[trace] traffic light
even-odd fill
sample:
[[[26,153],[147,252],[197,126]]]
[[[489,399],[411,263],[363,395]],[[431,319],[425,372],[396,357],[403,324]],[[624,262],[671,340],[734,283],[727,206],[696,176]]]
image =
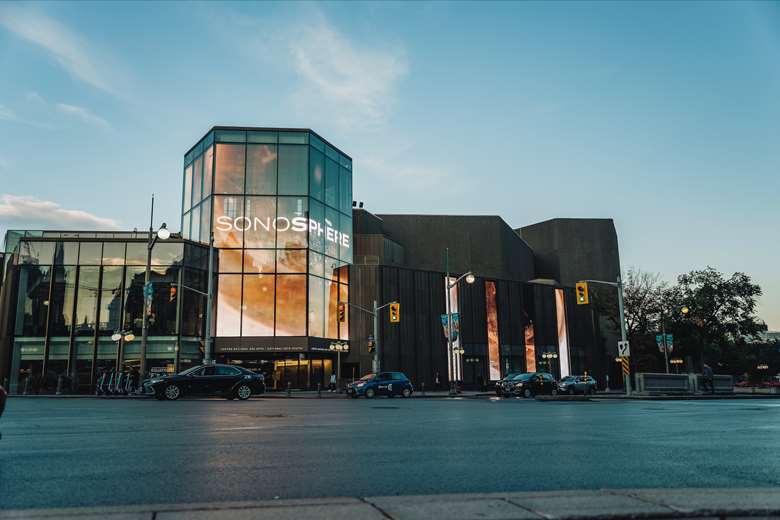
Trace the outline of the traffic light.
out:
[[[338,306],[338,321],[343,324],[346,320],[346,304],[344,303],[339,303]]]
[[[584,305],[589,304],[588,286],[586,282],[577,282],[575,286],[576,290],[577,305]]]
[[[375,345],[373,340],[371,339],[369,339],[367,343],[368,352],[371,353],[373,353],[375,349]]]
[[[173,286],[171,286],[169,290],[169,302],[173,302],[176,298],[177,292],[177,287]]]
[[[391,303],[389,307],[390,317],[390,323],[396,323],[400,322],[400,303]]]

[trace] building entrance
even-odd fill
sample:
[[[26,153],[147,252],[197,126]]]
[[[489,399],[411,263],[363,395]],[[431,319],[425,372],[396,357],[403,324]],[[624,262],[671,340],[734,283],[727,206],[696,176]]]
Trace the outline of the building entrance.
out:
[[[267,391],[282,391],[288,388],[302,390],[316,390],[319,383],[321,389],[327,389],[331,373],[335,370],[336,361],[326,354],[306,354],[287,354],[239,355],[233,354],[219,356],[217,362],[221,363],[238,365],[257,373],[265,374]]]

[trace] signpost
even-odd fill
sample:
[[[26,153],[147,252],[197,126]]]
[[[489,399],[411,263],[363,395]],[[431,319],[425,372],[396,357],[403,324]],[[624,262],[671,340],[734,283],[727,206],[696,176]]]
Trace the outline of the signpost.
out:
[[[629,341],[625,340],[627,341],[619,341],[618,344],[618,353],[620,357],[628,357],[630,356],[630,352]]]

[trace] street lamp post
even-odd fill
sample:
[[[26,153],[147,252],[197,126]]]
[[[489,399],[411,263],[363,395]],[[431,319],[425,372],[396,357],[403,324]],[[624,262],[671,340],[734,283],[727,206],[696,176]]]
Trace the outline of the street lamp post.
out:
[[[329,350],[337,352],[337,356],[336,379],[337,379],[336,386],[336,390],[340,392],[341,370],[341,366],[340,357],[342,352],[348,352],[349,348],[348,343],[337,342],[329,344]]]
[[[139,371],[141,379],[145,378],[146,364],[146,354],[148,334],[148,318],[151,311],[151,306],[152,294],[150,278],[151,278],[151,262],[152,250],[157,240],[167,240],[170,236],[170,232],[164,222],[156,232],[154,230],[154,195],[152,195],[150,222],[147,245],[147,252],[145,273],[144,294],[142,329],[142,339],[140,349],[140,358]]]
[[[452,344],[452,318],[451,295],[451,289],[457,286],[460,281],[465,279],[468,284],[473,284],[476,278],[473,272],[469,271],[457,278],[454,282],[450,283],[449,260],[448,248],[445,248],[445,270],[446,302],[447,324],[447,344],[450,355],[451,376],[450,385],[450,395],[457,395],[457,368],[456,366],[458,358]]]
[[[554,376],[553,371],[554,373],[553,364],[553,360],[558,358],[558,354],[554,352],[545,352],[542,354],[542,358],[546,360],[547,365],[550,372]]]

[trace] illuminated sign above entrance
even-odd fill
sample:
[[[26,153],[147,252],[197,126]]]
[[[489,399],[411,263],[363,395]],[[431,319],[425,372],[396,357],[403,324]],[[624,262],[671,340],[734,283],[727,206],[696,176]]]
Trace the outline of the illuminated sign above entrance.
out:
[[[246,231],[250,230],[257,231],[261,228],[267,232],[274,230],[284,232],[290,230],[297,232],[304,232],[308,231],[346,248],[350,248],[350,235],[342,232],[334,228],[331,220],[325,219],[325,225],[311,218],[299,217],[288,218],[284,217],[255,217],[251,218],[245,216],[231,217],[227,215],[216,217],[216,229],[223,232],[234,231]]]

